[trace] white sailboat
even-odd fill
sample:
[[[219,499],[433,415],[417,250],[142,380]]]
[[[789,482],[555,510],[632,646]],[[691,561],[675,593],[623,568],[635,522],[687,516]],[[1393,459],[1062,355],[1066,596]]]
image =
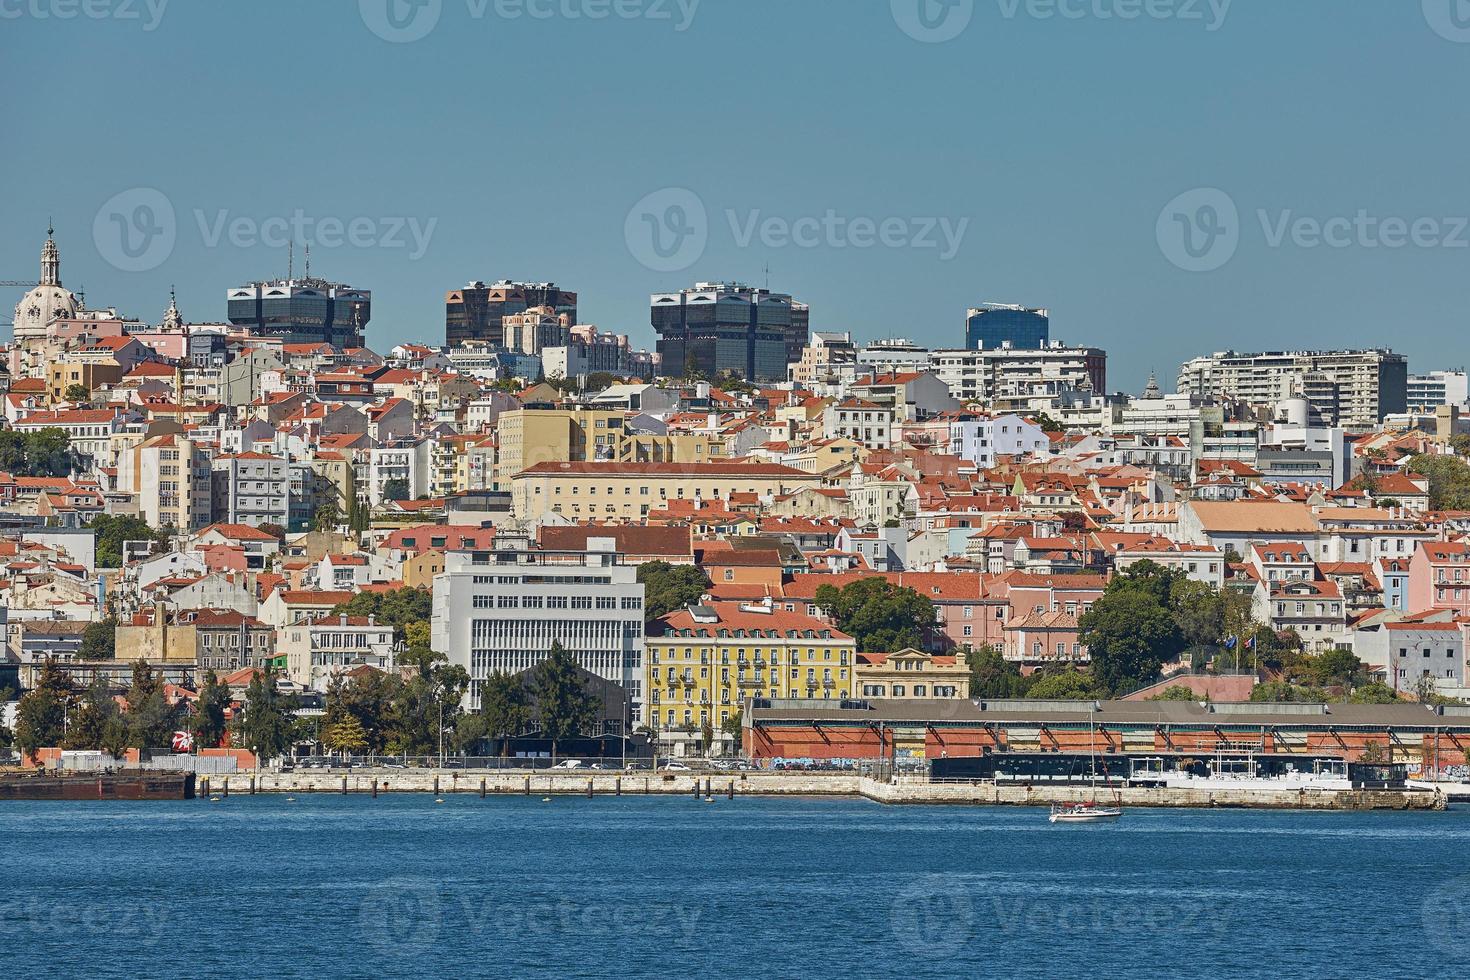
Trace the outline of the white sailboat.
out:
[[[1118,807],[1100,806],[1096,800],[1096,785],[1095,730],[1091,708],[1089,714],[1089,752],[1091,783],[1094,799],[1075,803],[1053,804],[1050,812],[1049,823],[1106,823],[1115,822],[1122,816],[1122,809]]]

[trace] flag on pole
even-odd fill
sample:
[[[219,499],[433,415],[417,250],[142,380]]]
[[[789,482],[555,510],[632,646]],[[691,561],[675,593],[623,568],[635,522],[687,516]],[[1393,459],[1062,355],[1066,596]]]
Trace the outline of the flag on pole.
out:
[[[1234,649],[1237,644],[1237,638],[1235,635],[1231,635],[1226,638],[1224,645],[1226,649]]]
[[[1246,649],[1254,649],[1256,644],[1256,640],[1254,636],[1250,636],[1246,641],[1245,646]]]

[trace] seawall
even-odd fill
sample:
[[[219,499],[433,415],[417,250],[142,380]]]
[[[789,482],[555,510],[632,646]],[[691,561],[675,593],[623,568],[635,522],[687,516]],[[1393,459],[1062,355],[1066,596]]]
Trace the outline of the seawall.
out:
[[[853,773],[663,773],[515,772],[359,770],[348,773],[260,772],[201,777],[201,795],[270,793],[379,795],[412,793],[552,796],[659,795],[682,796],[816,796],[859,797],[890,806],[926,804],[1044,806],[1093,798],[1127,807],[1240,808],[1342,810],[1440,810],[1446,806],[1445,796],[1437,792],[1409,790],[1288,790],[1249,787],[1208,790],[1159,787],[1140,787],[1092,790],[1084,786],[1030,786],[987,783],[933,783],[918,780],[880,781]]]

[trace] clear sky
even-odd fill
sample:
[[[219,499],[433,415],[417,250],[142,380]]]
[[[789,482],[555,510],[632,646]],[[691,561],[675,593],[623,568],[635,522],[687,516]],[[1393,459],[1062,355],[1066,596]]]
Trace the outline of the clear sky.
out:
[[[226,287],[286,272],[283,224],[299,213],[315,274],[373,290],[369,344],[383,351],[402,339],[443,343],[442,293],[473,279],[549,280],[579,292],[581,318],[651,346],[647,294],[716,278],[766,283],[811,304],[813,328],[961,347],[965,308],[987,300],[1049,307],[1054,338],[1108,348],[1111,388],[1137,391],[1155,367],[1169,390],[1180,361],[1209,350],[1389,345],[1410,355],[1412,371],[1465,365],[1470,199],[1470,8],[1459,21],[1446,0],[990,0],[167,0],[37,0],[0,0],[1,279],[34,280],[48,216],[54,217],[65,285],[85,288],[88,302],[157,322],[173,283],[187,319],[223,320]],[[5,320],[20,291],[1,290]]]

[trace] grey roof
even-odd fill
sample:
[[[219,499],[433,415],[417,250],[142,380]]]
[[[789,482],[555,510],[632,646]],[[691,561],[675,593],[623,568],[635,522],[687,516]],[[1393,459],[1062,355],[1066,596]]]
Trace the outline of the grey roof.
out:
[[[856,725],[883,724],[970,727],[990,725],[1085,727],[1090,721],[1104,727],[1130,727],[1313,728],[1346,727],[1450,729],[1470,733],[1470,706],[1437,707],[1414,703],[1386,704],[1332,704],[1218,703],[1147,701],[1040,701],[936,699],[854,699],[841,702],[804,701],[798,702],[758,699],[749,711],[752,724],[805,724]]]

